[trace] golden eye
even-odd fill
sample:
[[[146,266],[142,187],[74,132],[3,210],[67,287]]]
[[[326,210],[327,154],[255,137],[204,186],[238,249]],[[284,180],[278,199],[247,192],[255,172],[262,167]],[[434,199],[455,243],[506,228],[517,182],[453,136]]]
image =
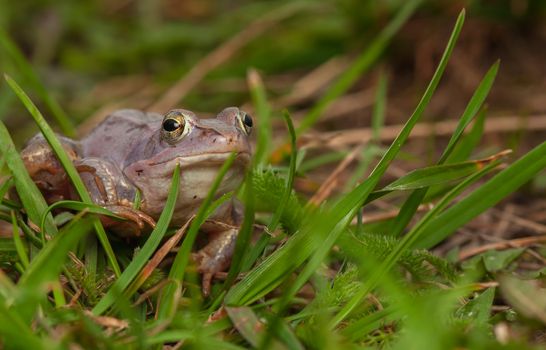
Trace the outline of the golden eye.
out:
[[[242,111],[240,111],[238,115],[238,120],[242,130],[244,131],[246,135],[250,135],[251,131],[252,131],[253,123],[252,117],[248,114]]]
[[[171,111],[166,114],[163,120],[162,125],[161,133],[162,137],[166,142],[171,143],[175,143],[187,134],[189,130],[188,123],[187,123],[184,115],[179,112],[175,111]]]

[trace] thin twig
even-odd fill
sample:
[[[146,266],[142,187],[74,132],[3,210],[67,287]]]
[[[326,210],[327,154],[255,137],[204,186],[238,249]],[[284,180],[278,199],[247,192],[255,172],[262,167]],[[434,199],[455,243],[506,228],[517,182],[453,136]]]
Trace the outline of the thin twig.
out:
[[[482,246],[469,248],[464,250],[459,253],[459,260],[461,261],[490,250],[502,250],[512,248],[517,248],[526,247],[538,243],[546,242],[546,235],[539,236],[534,236],[493,243],[487,244]]]
[[[308,203],[314,205],[318,206],[325,200],[329,197],[332,192],[339,183],[341,174],[357,156],[361,152],[362,146],[358,146],[353,149],[343,160],[323,183]]]
[[[331,132],[319,133],[312,135],[312,137],[304,137],[309,141],[303,146],[306,148],[321,148],[328,147],[335,148],[369,142],[373,136],[373,128],[359,128],[357,129],[348,129]],[[519,116],[504,116],[492,117],[487,119],[485,125],[484,133],[489,133],[512,132],[521,129],[526,129],[534,131],[542,130],[546,130],[546,114],[525,117]],[[459,120],[447,120],[434,123],[422,123],[415,126],[410,137],[416,138],[421,137],[427,137],[431,135],[442,136],[448,136],[452,134],[458,124]],[[396,125],[384,126],[381,131],[380,138],[381,141],[391,141],[397,136],[405,125]]]
[[[400,211],[399,209],[394,209],[396,210],[391,210],[387,212],[382,212],[364,215],[362,219],[362,224],[366,224],[384,221],[394,218],[398,216]],[[432,203],[426,203],[418,206],[417,212],[425,212],[430,210],[434,207]],[[353,225],[356,224],[356,217],[352,222]]]
[[[177,230],[175,234],[165,242],[161,248],[157,251],[142,270],[135,280],[135,281],[144,282],[152,273],[155,268],[162,262],[165,257],[178,242],[180,241],[194,217],[195,216],[191,216],[187,221],[181,228]]]

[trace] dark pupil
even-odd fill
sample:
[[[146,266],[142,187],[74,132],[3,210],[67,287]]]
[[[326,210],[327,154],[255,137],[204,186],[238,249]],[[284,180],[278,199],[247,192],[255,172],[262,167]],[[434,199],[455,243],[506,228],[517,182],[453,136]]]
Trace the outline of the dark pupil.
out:
[[[180,123],[177,120],[173,119],[168,119],[163,122],[163,126],[164,130],[168,132],[172,132],[176,130],[180,127]]]
[[[249,115],[245,114],[244,119],[243,121],[246,126],[251,127],[253,126],[253,122],[251,117]]]

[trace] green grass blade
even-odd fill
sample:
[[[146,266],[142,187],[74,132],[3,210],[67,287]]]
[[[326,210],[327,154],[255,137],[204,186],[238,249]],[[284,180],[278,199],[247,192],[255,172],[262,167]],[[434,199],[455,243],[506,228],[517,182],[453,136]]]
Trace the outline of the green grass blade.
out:
[[[32,261],[28,268],[21,277],[18,284],[18,288],[21,292],[15,302],[14,308],[18,310],[25,320],[29,321],[34,313],[39,302],[46,297],[44,290],[48,283],[56,281],[66,259],[68,253],[90,230],[93,217],[82,218],[83,212],[75,216],[75,218],[46,244]]]
[[[17,289],[15,285],[7,275],[0,269],[0,303],[5,301],[3,299],[14,299],[17,293]],[[4,251],[4,244],[13,244],[11,240],[0,240],[0,252]]]
[[[438,202],[436,206],[424,216],[400,242],[396,247],[381,263],[373,272],[369,278],[364,283],[350,300],[336,315],[332,320],[331,325],[334,328],[358,306],[364,297],[376,287],[384,275],[388,273],[406,249],[410,248],[417,239],[423,236],[423,228],[449,204],[453,200],[464,190],[469,186],[484,176],[497,166],[499,162],[493,162],[468,178],[455,187]]]
[[[479,144],[483,135],[484,128],[487,108],[484,106],[478,114],[474,120],[474,124],[472,128],[468,134],[462,136],[461,140],[457,144],[451,153],[446,159],[445,163],[454,163],[464,161],[468,159]]]
[[[25,269],[29,267],[30,262],[29,258],[27,254],[27,250],[24,246],[20,236],[20,233],[16,217],[14,211],[11,211],[11,215],[12,221],[11,221],[13,229],[13,241],[15,245],[18,257],[22,265]]]
[[[420,247],[429,248],[440,242],[446,238],[458,228],[464,225],[475,217],[494,205],[530,180],[539,172],[546,168],[546,142],[536,147],[505,169],[500,172],[490,180],[465,198],[448,209],[443,213],[428,224],[420,238],[414,245],[414,247]]]
[[[28,81],[30,83],[52,113],[52,114],[59,125],[63,133],[72,137],[76,135],[76,131],[70,119],[58,103],[52,96],[44,85],[40,81],[38,76],[21,52],[4,31],[0,29],[0,44],[14,63],[17,65],[20,72]]]
[[[436,165],[419,169],[412,171],[389,184],[380,190],[372,192],[368,198],[372,197],[375,199],[393,191],[404,191],[425,188],[435,185],[443,184],[459,180],[472,174],[482,169],[484,165],[496,160],[501,157],[506,155],[510,152],[505,151],[488,158],[444,165]]]
[[[0,339],[2,340],[1,344],[7,348],[16,349],[53,349],[53,343],[49,340],[38,337],[33,331],[15,311],[8,308],[4,300],[0,299],[0,324],[2,325],[0,328]]]
[[[486,114],[486,109],[484,106],[475,119],[474,124],[468,134],[463,135],[451,153],[447,158],[445,162],[447,164],[454,164],[469,159],[472,153],[476,148],[480,142],[483,134]],[[424,199],[425,202],[429,202],[434,199],[439,197],[449,191],[449,186],[445,185],[439,185],[437,186],[432,186],[428,191]]]
[[[344,191],[349,191],[354,188],[354,186],[362,180],[372,161],[376,155],[381,154],[381,148],[375,145],[380,145],[379,137],[384,124],[387,99],[387,95],[388,77],[384,70],[381,70],[378,83],[372,115],[372,141],[366,147],[362,149],[359,164],[353,172],[350,178],[346,183],[344,187]]]
[[[293,189],[293,184],[296,168],[297,155],[296,134],[291,118],[287,110],[283,111],[283,118],[284,118],[289,132],[291,145],[291,150],[289,170],[286,182],[286,186],[283,193],[278,207],[273,216],[269,225],[268,224],[268,229],[271,233],[276,229],[279,223]]]
[[[8,179],[3,182],[0,186],[0,203],[3,203],[4,198],[8,190],[13,186],[14,186],[14,177],[12,176],[11,175]],[[5,160],[4,156],[0,161],[4,162],[3,161]],[[2,154],[1,148],[0,150],[0,154]],[[1,170],[1,165],[0,168]]]
[[[292,285],[292,295],[296,292],[311,275],[325,258],[331,246],[336,241],[338,236],[356,213],[357,210],[376,185],[392,160],[394,159],[413,128],[421,116],[432,95],[438,84],[462,27],[464,20],[464,11],[462,11],[458,18],[439,65],[422,98],[412,115],[400,133],[396,138],[376,167],[366,182],[360,185],[347,196],[334,205],[335,209],[333,220],[336,225],[333,232],[328,236],[327,240],[319,247],[311,261],[305,269],[305,273],[301,273],[298,277],[297,282]]]
[[[46,211],[42,216],[40,223],[40,227],[43,231],[43,229],[47,215],[56,209],[61,208],[73,210],[80,211],[86,210],[87,213],[107,216],[117,218],[124,221],[124,218],[119,217],[109,210],[103,207],[93,204],[85,203],[77,201],[67,200],[63,200],[54,203],[49,206]]]
[[[177,164],[172,177],[171,185],[168,197],[161,215],[154,229],[137,255],[132,259],[130,263],[120,276],[114,283],[92,311],[94,315],[99,315],[105,312],[116,300],[116,292],[119,296],[124,291],[138,274],[140,270],[144,267],[161,242],[166,232],[172,217],[179,191],[180,179],[180,166]]]
[[[93,204],[90,196],[78,173],[61,144],[50,127],[47,123],[38,109],[28,96],[14,80],[5,74],[6,81],[27,109],[31,115],[62,165],[83,202]],[[116,275],[119,276],[121,272],[113,251],[105,231],[97,218],[93,224],[98,237],[104,249],[111,267]]]
[[[485,100],[488,95],[493,84],[499,68],[499,61],[496,61],[490,68],[476,89],[460,119],[457,126],[444,151],[438,163],[443,164],[448,157],[449,157],[464,131],[481,109]]]
[[[465,129],[474,118],[481,108],[492,86],[498,71],[499,61],[497,61],[488,71],[480,83],[470,100],[458,123],[456,128],[441,157],[438,162],[439,165],[443,164],[449,156],[462,135]],[[390,230],[390,234],[396,236],[400,236],[423,201],[426,195],[428,188],[423,188],[412,193],[403,205]]]
[[[30,177],[19,154],[16,150],[12,140],[4,124],[0,121],[0,152],[5,159],[9,169],[13,176],[13,180],[18,194],[30,220],[36,224],[40,223],[42,215],[47,211],[47,205],[40,191]],[[45,223],[45,228],[47,233],[53,235],[58,231],[54,223],[51,215],[47,215]]]
[[[413,13],[422,0],[411,0],[406,2],[402,8],[383,30],[364,51],[330,88],[327,91],[324,95],[305,116],[296,131],[298,135],[310,128],[321,116],[330,104],[349,89],[361,75],[371,67],[380,56],[392,38]]]
[[[254,69],[250,69],[247,74],[247,78],[250,92],[255,111],[255,116],[258,121],[257,128],[257,137],[256,146],[254,154],[254,167],[263,165],[266,160],[269,153],[269,149],[272,142],[271,107],[268,102],[263,82],[258,72]]]
[[[204,222],[210,213],[209,208],[211,205],[222,180],[236,158],[236,154],[232,154],[224,163],[220,169],[215,180],[212,184],[208,194],[201,205],[197,214],[189,229],[183,242],[173,262],[168,278],[177,281],[184,281],[185,270],[188,264],[190,257],[190,253],[198,233],[199,228]],[[168,284],[162,291],[159,305],[157,313],[157,318],[159,321],[169,319],[175,310],[173,296],[176,292],[176,287]]]
[[[296,170],[297,154],[296,133],[290,116],[287,111],[283,111],[283,117],[286,123],[290,137],[290,161],[288,174],[282,194],[274,213],[268,226],[268,231],[273,232],[277,227],[289,202],[293,189],[293,184]],[[244,262],[242,268],[243,271],[248,270],[255,262],[263,252],[270,240],[270,235],[262,235],[251,251],[244,257]]]
[[[247,175],[247,180],[245,184],[244,218],[236,242],[232,259],[226,280],[224,284],[224,290],[228,290],[241,270],[243,266],[244,257],[249,248],[253,232],[253,228],[255,212],[254,205],[254,194],[252,180],[253,173],[249,172]]]

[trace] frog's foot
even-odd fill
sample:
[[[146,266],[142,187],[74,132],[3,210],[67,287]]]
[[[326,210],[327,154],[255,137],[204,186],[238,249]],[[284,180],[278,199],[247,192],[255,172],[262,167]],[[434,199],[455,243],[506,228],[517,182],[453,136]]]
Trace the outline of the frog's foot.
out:
[[[223,231],[215,232],[209,234],[209,243],[204,247],[192,255],[194,260],[198,266],[198,270],[202,275],[202,292],[204,296],[209,296],[212,280],[215,274],[224,271],[230,264],[232,256],[234,251],[236,239],[239,229],[238,227],[226,225],[230,227]]]
[[[129,220],[124,222],[114,221],[115,220],[105,219],[105,225],[120,233],[124,236],[130,237],[133,236],[139,236],[142,231],[144,231],[146,224],[151,228],[155,228],[156,224],[155,220],[148,215],[138,210],[129,207],[118,205],[107,205],[105,207],[119,217]]]

